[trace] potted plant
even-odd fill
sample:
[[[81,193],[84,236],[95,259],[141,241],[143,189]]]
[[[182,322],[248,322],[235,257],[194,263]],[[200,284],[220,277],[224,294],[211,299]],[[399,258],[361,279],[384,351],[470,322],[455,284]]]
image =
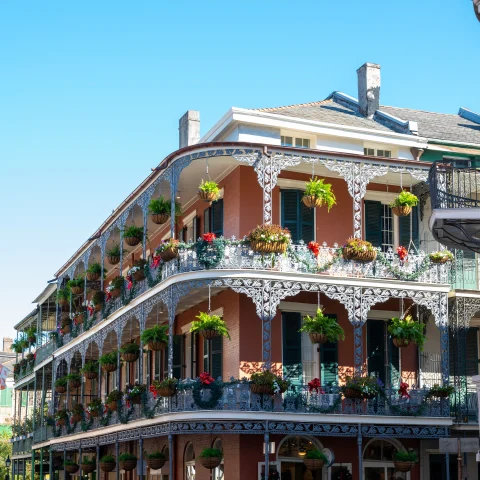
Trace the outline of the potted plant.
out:
[[[108,454],[103,456],[102,456],[100,460],[100,469],[104,472],[109,472],[113,471],[116,467],[116,460],[114,456]]]
[[[162,468],[166,461],[165,456],[162,452],[161,452],[157,450],[150,453],[146,453],[146,462],[148,467],[153,470],[157,470],[161,468]]]
[[[393,456],[394,462],[394,466],[396,470],[402,472],[406,472],[410,471],[413,466],[417,461],[417,455],[415,451],[411,450],[409,451],[396,451]]]
[[[134,342],[133,340],[121,346],[120,351],[123,360],[129,363],[135,362],[139,357],[140,355],[140,349],[139,345]]]
[[[24,348],[21,338],[18,338],[12,342],[11,348],[14,353],[20,354],[23,352]]]
[[[176,378],[167,378],[162,381],[153,380],[152,385],[156,392],[156,394],[162,397],[169,397],[175,395],[177,388],[178,382]]]
[[[89,458],[91,457],[83,456],[82,457],[80,461],[80,466],[84,474],[88,474],[94,472],[96,469],[96,461],[95,457]]]
[[[37,329],[35,325],[30,325],[25,331],[25,335],[27,340],[29,344],[35,344],[36,342],[36,337]]]
[[[229,332],[225,322],[220,316],[216,315],[211,315],[205,312],[201,312],[194,318],[198,318],[198,321],[193,321],[190,329],[190,333],[199,332],[205,339],[209,340],[217,336],[221,336],[230,338]]]
[[[161,244],[157,248],[155,252],[156,255],[159,255],[164,262],[168,262],[178,257],[178,249],[179,241],[175,239],[171,238],[167,240],[163,240]]]
[[[120,454],[118,458],[120,466],[120,468],[126,471],[131,471],[135,469],[137,465],[137,458],[134,454],[127,452],[124,453]]]
[[[151,216],[152,221],[156,224],[163,224],[167,221],[171,214],[171,200],[165,200],[161,194],[158,199],[151,199],[149,206],[149,212]],[[182,208],[179,202],[175,202],[175,216],[177,217],[182,214]]]
[[[276,393],[282,393],[286,391],[290,383],[288,380],[285,380],[281,377],[276,375],[269,370],[266,370],[261,372],[257,372],[251,375],[250,380],[250,392],[257,394],[263,394],[272,395]]]
[[[72,416],[71,417],[71,421],[75,423],[81,422],[83,415],[84,411],[84,407],[80,404],[75,404],[71,411]]]
[[[88,403],[87,408],[86,410],[89,415],[89,416],[94,418],[99,417],[102,411],[102,403],[100,398],[95,398],[90,402]]]
[[[66,378],[67,378],[68,384],[70,390],[74,390],[80,387],[81,385],[81,377],[80,375],[75,373],[70,373],[72,374],[68,374]]]
[[[72,474],[76,473],[79,469],[79,466],[75,461],[71,460],[65,460],[64,465],[65,469],[68,473]]]
[[[220,465],[223,457],[223,453],[221,450],[213,448],[206,448],[200,453],[199,460],[202,466],[210,470],[214,469]]]
[[[135,246],[139,244],[139,243],[143,241],[143,236],[144,232],[143,227],[139,227],[132,225],[128,227],[123,231],[123,238],[127,244],[127,245],[131,246]]]
[[[111,298],[116,298],[120,297],[124,284],[125,280],[124,280],[123,276],[115,276],[109,283],[109,284],[106,289],[106,299],[108,300]]]
[[[35,356],[33,353],[29,352],[26,356],[26,359],[28,362],[32,362],[34,360]]]
[[[247,240],[250,244],[252,249],[257,252],[264,253],[285,253],[291,240],[290,232],[278,225],[262,225],[264,226],[259,226],[250,232],[247,237]]]
[[[455,390],[453,386],[448,385],[442,386],[437,385],[439,384],[435,384],[429,391],[428,396],[439,398],[447,398],[455,392]]]
[[[98,263],[91,263],[93,264],[89,265],[86,271],[86,276],[88,281],[96,281],[100,279],[102,271],[102,266]]]
[[[354,260],[362,262],[371,262],[375,260],[377,256],[377,250],[370,242],[356,238],[349,238],[345,244],[342,249],[342,253],[345,260]]]
[[[80,370],[83,375],[84,375],[86,379],[92,380],[97,378],[98,376],[98,371],[99,365],[98,361],[94,360],[90,360],[86,361],[84,366]]]
[[[114,243],[106,252],[107,259],[108,261],[111,265],[115,265],[119,263],[120,262],[121,252],[120,246],[118,243]],[[124,254],[129,253],[127,252],[129,251],[125,250],[123,252]]]
[[[101,291],[96,291],[98,292],[95,292],[92,298],[92,300],[95,312],[97,312],[101,311],[104,305],[105,301],[105,296],[106,298],[105,292]]]
[[[144,259],[139,259],[134,262],[134,266],[128,271],[128,275],[131,275],[135,281],[139,282],[145,279],[145,268],[148,264],[148,262]]]
[[[450,251],[446,250],[444,250],[440,251],[432,252],[429,256],[431,262],[435,264],[445,264],[445,263],[454,261],[454,256]]]
[[[71,292],[75,295],[82,295],[84,291],[84,279],[81,277],[77,277],[67,282],[67,285]]]
[[[57,290],[57,302],[59,306],[64,307],[68,306],[70,302],[70,291],[68,287],[64,287]]]
[[[310,208],[320,207],[325,204],[327,206],[328,212],[336,203],[336,197],[331,189],[333,185],[325,183],[325,179],[318,179],[317,176],[306,183],[304,196],[302,198],[303,203]]]
[[[57,424],[60,425],[65,425],[68,418],[68,414],[66,410],[67,409],[60,409],[59,411],[58,409],[54,415],[54,418]]]
[[[217,200],[220,192],[220,189],[217,183],[213,181],[206,181],[202,180],[201,184],[199,186],[198,195],[200,199],[207,202],[211,202]]]
[[[71,318],[61,319],[61,327],[63,334],[67,334],[71,332],[72,323],[72,319]]]
[[[404,190],[398,195],[390,205],[394,214],[398,216],[406,216],[411,213],[412,207],[418,205],[418,197],[412,193]]]
[[[144,345],[146,344],[150,350],[156,351],[160,351],[166,348],[168,341],[168,337],[169,325],[154,325],[153,327],[144,330],[141,335],[141,340]]]
[[[378,378],[367,376],[368,377],[354,376],[347,376],[345,382],[345,386],[342,387],[342,391],[345,397],[349,399],[371,399],[375,397],[380,393],[383,386],[382,382]]]
[[[114,390],[113,390],[107,395],[106,400],[107,405],[110,410],[115,411],[118,409],[118,402],[122,400],[123,396],[122,392],[116,389]]]
[[[304,459],[304,464],[308,470],[313,471],[318,470],[324,467],[324,465],[328,463],[328,459],[325,454],[321,451],[317,449],[312,449],[307,451]]]
[[[99,358],[99,362],[101,366],[102,370],[103,370],[108,373],[117,370],[118,360],[118,354],[117,350],[114,350],[114,351],[104,354]]]
[[[426,339],[424,332],[426,325],[413,320],[412,315],[408,315],[403,318],[394,317],[390,320],[390,324],[388,328],[388,331],[393,338],[394,345],[400,348],[408,346],[412,342],[416,343],[420,350],[423,351],[423,347]]]
[[[126,387],[125,394],[130,401],[134,404],[141,404],[143,394],[146,392],[146,386],[138,383],[136,383],[132,386],[133,385],[127,385]]]
[[[66,393],[67,389],[68,380],[66,376],[59,378],[55,381],[55,391],[60,394]]]
[[[327,316],[323,314],[322,310],[318,307],[315,317],[306,316],[303,321],[303,325],[299,332],[307,332],[312,342],[313,343],[320,344],[328,342],[335,342],[340,339],[344,340],[345,336],[343,328],[338,323],[336,319]]]

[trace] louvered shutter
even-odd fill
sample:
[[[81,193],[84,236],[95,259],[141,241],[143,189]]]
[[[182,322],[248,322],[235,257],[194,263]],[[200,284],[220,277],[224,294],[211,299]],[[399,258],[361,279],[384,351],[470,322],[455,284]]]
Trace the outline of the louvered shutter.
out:
[[[191,356],[190,360],[191,364],[191,376],[192,378],[196,378],[198,374],[197,371],[197,333],[195,332],[190,334],[191,336]]]
[[[211,212],[210,207],[206,209],[205,208],[204,213],[203,232],[205,233],[209,233],[210,231],[210,218]]]
[[[320,357],[321,365],[321,384],[324,386],[338,385],[338,342],[329,342],[321,345]],[[333,318],[337,319],[337,316],[333,314],[327,314],[327,316]]]
[[[399,217],[399,241],[401,246],[408,248],[410,241],[410,216],[412,223],[412,238],[413,242],[417,249],[419,248],[419,226],[418,207],[413,207],[410,215],[402,217]]]
[[[203,371],[206,372],[210,373],[210,344],[208,340],[204,338],[203,339],[203,360],[204,358],[203,365]]]
[[[399,348],[394,345],[392,340],[393,339],[389,338],[388,348],[389,356],[389,364],[390,376],[389,380],[391,388],[398,388],[400,385],[400,359]]]
[[[183,362],[184,340],[184,335],[174,335],[173,342],[173,377],[179,379],[183,379]]]
[[[305,206],[301,199],[303,195],[303,192],[298,192],[298,200],[300,208],[301,220],[301,239],[306,243],[313,241],[315,237],[314,232],[314,221],[315,209]]]
[[[303,376],[301,344],[301,334],[299,331],[301,327],[301,314],[298,312],[283,312],[282,317],[283,359],[283,370],[284,376],[288,378],[294,383],[301,384]]]
[[[371,242],[374,247],[379,247],[383,244],[382,237],[382,223],[383,205],[379,201],[364,200],[364,207],[365,217],[364,221],[365,225],[365,237],[367,241]]]
[[[223,236],[223,199],[212,203],[211,210],[211,232],[215,234],[218,237]]]
[[[385,384],[385,338],[384,336],[385,322],[377,320],[367,320],[367,348],[368,370],[369,375],[380,379]]]
[[[281,221],[282,227],[286,228],[290,231],[292,240],[294,242],[298,242],[301,233],[299,230],[299,205],[298,192],[295,190],[281,190]]]
[[[222,376],[222,365],[223,343],[223,336],[216,336],[211,341],[211,376],[215,379]]]

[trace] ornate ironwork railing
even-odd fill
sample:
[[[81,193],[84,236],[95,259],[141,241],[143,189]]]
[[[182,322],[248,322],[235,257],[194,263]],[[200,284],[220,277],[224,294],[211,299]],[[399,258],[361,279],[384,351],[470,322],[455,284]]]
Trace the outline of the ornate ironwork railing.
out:
[[[37,347],[35,362],[38,364],[44,360],[49,356],[52,354],[55,349],[55,344],[51,339],[50,341],[43,345],[38,348]]]
[[[33,437],[28,437],[30,438],[24,438],[20,440],[14,441],[12,447],[12,453],[15,455],[22,454],[31,453],[31,450],[33,442]]]

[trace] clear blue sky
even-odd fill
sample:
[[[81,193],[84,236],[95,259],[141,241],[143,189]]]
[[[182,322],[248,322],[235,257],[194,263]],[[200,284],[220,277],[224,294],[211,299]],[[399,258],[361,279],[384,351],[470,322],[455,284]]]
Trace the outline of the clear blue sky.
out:
[[[12,326],[33,308],[31,302],[54,273],[163,157],[178,147],[178,119],[188,108],[201,111],[202,135],[232,106],[256,108],[321,100],[335,89],[356,96],[356,68],[366,61],[382,64],[382,104],[453,113],[462,105],[480,113],[480,24],[475,18],[471,0],[405,0],[397,2],[383,0],[247,1],[89,1],[0,1],[0,179],[2,282],[0,290],[2,334],[13,334]]]

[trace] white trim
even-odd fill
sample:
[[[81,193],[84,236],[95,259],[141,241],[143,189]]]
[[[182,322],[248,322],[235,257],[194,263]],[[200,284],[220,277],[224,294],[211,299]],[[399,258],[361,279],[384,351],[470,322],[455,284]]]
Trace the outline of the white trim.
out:
[[[197,214],[197,210],[195,208],[191,213],[184,217],[182,220],[183,225],[186,226],[195,218]]]
[[[299,312],[303,315],[315,315],[317,310],[317,304],[311,304],[296,302],[281,301],[278,308],[280,311],[291,312]]]
[[[391,318],[400,316],[400,312],[399,311],[379,310],[370,310],[368,313],[368,318],[371,319],[389,320]]]
[[[277,182],[278,187],[281,189],[288,189],[305,190],[305,186],[306,182],[305,181],[288,179],[286,178],[279,178]]]
[[[384,204],[388,204],[392,203],[394,199],[398,196],[398,193],[390,192],[384,192],[371,190],[367,190],[366,194],[365,195],[364,200],[368,200],[379,201]]]
[[[193,322],[189,322],[188,324],[182,326],[181,329],[181,333],[184,334],[189,333],[191,327]]]

